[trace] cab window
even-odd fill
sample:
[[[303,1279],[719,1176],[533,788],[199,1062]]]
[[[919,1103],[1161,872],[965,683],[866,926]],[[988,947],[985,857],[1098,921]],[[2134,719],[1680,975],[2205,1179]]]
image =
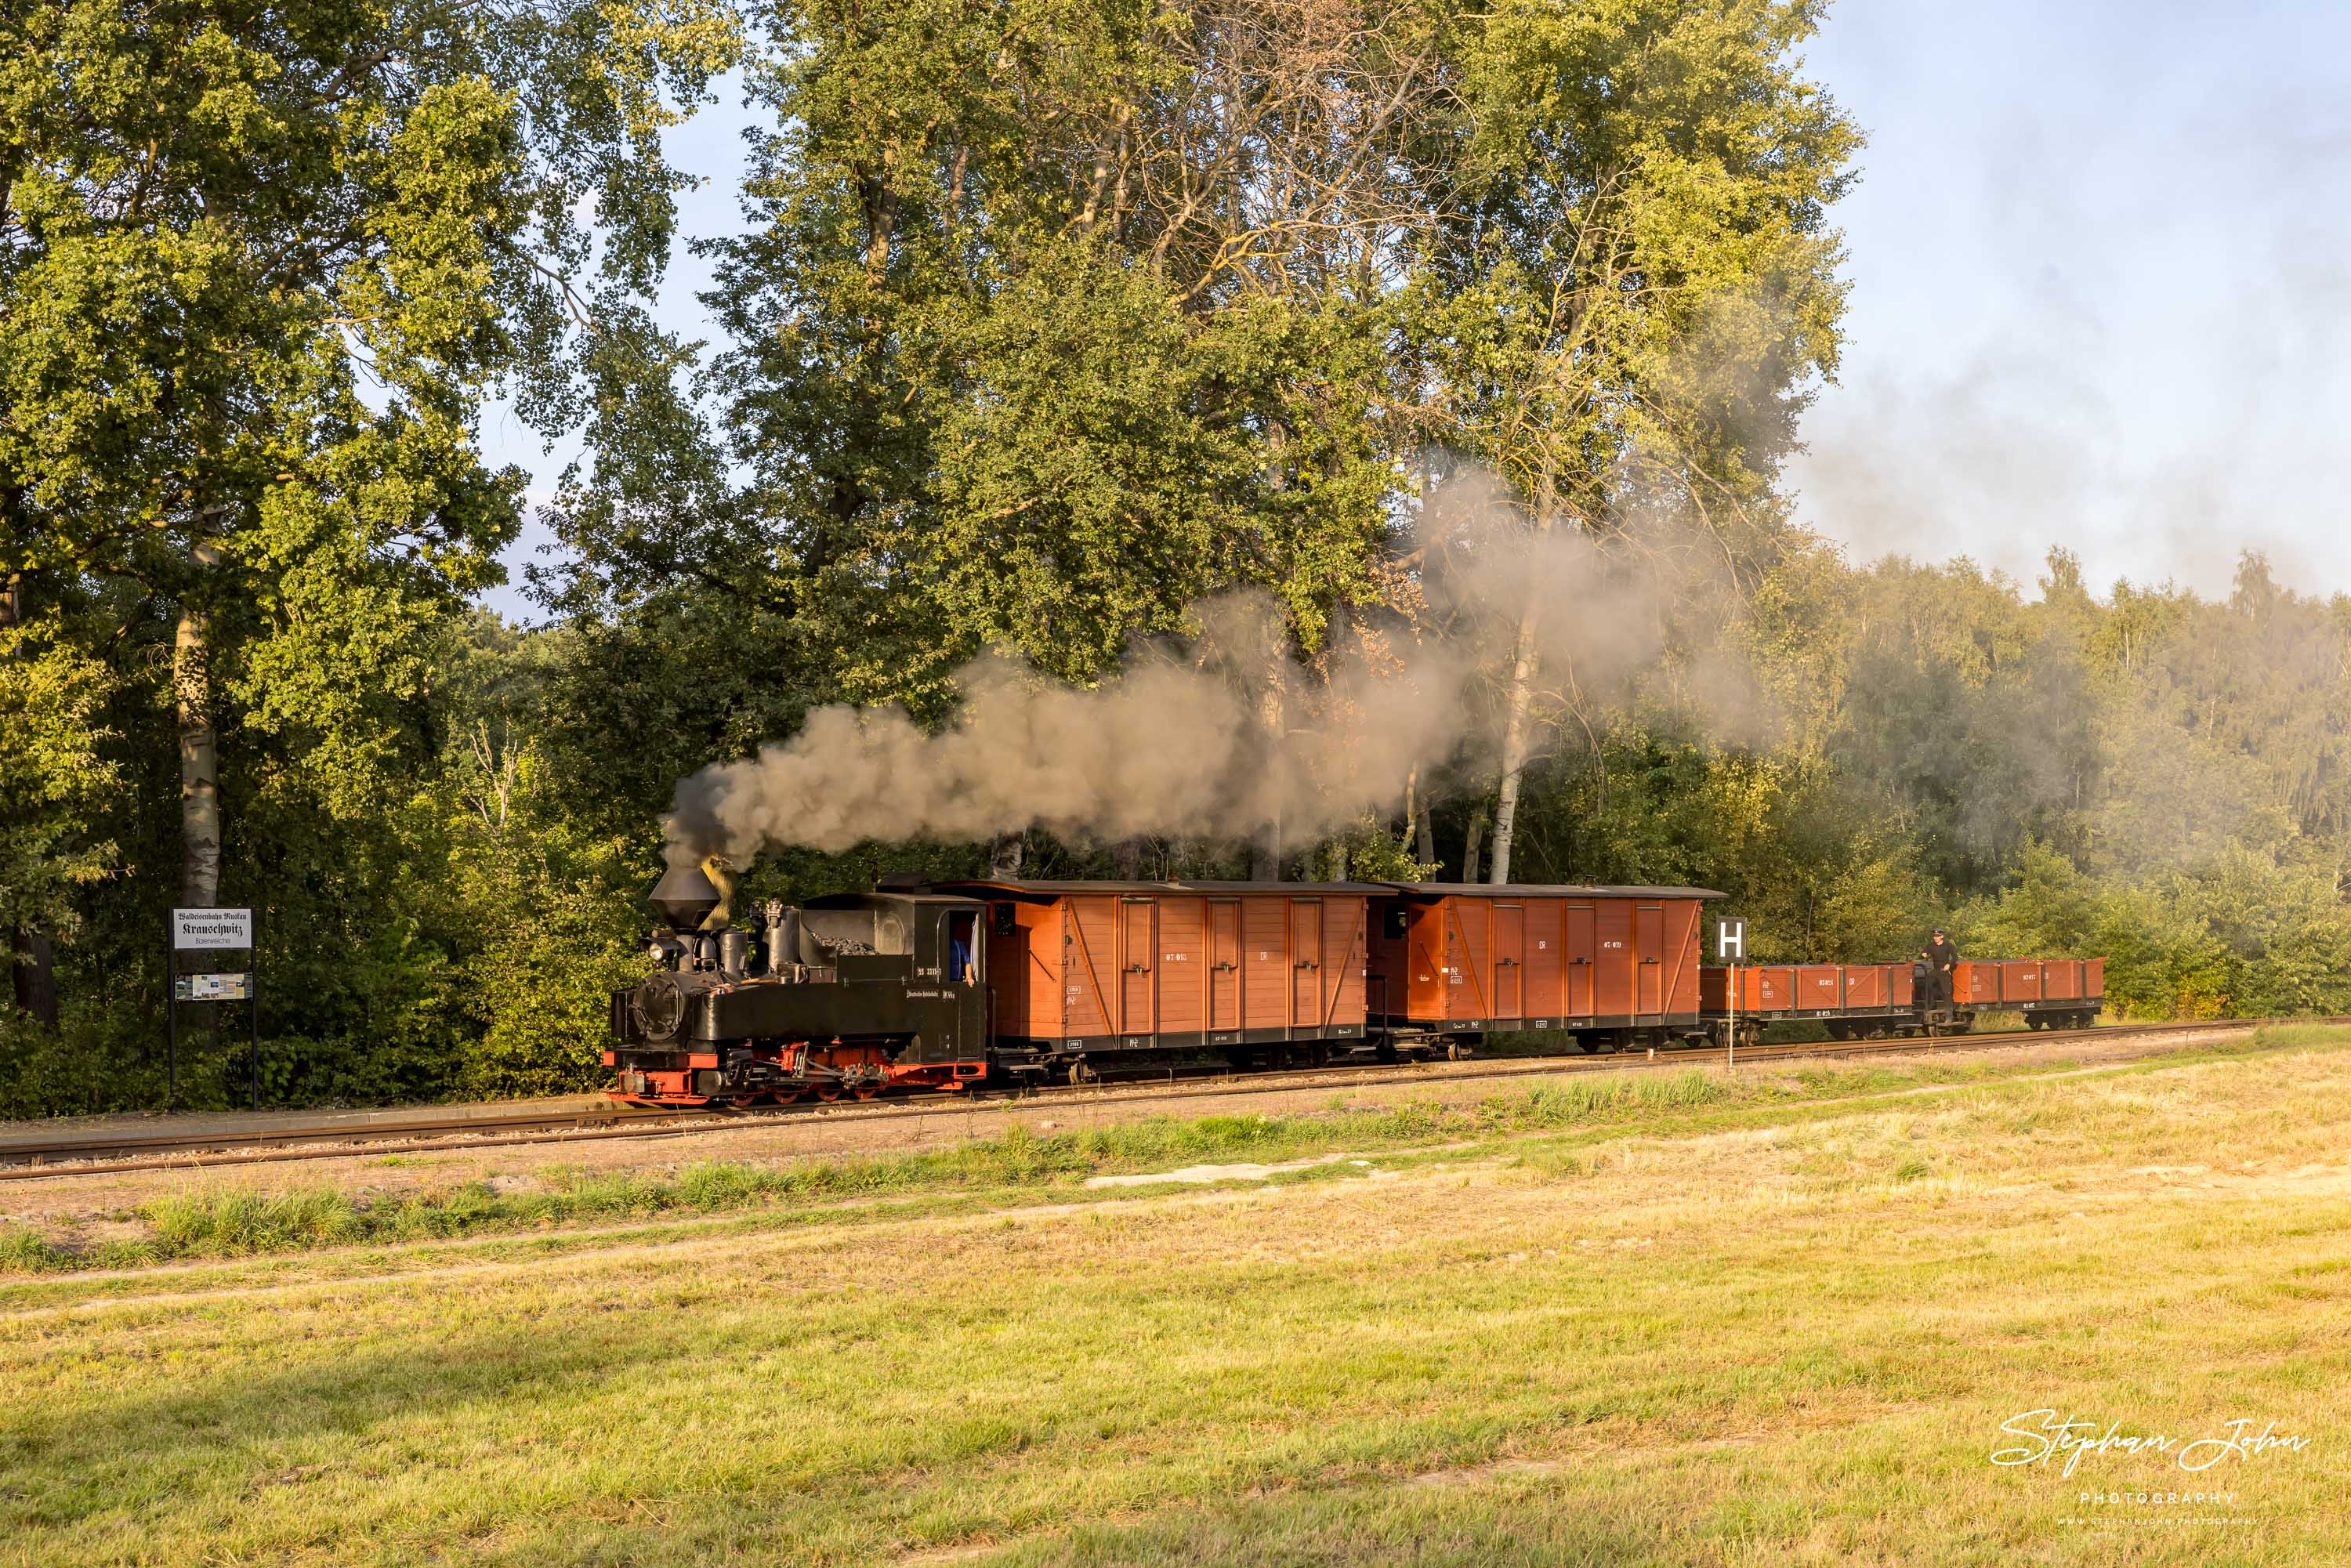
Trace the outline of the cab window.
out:
[[[944,978],[952,983],[975,984],[977,979],[977,957],[976,943],[977,915],[968,912],[957,912],[947,915]]]

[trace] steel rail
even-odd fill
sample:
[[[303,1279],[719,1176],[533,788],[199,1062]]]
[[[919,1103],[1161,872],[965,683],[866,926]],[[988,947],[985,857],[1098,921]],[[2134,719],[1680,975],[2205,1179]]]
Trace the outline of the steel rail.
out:
[[[1387,1064],[1345,1063],[1318,1068],[1147,1077],[904,1099],[823,1103],[741,1110],[594,1108],[370,1123],[321,1123],[281,1128],[146,1134],[99,1134],[0,1147],[0,1181],[355,1156],[373,1146],[399,1144],[402,1152],[463,1151],[530,1144],[678,1136],[799,1123],[919,1118],[1062,1104],[1125,1103],[1224,1098],[1310,1088],[1384,1087],[1417,1082],[1431,1085],[1587,1071],[1637,1071],[1709,1065],[1718,1054],[1710,1049],[1669,1048],[1649,1051],[1492,1058]],[[1810,1059],[1954,1052],[2102,1040],[2110,1042],[2194,1031],[2247,1032],[2280,1019],[2254,1019],[1782,1044],[1744,1048],[1737,1060],[1744,1066]]]

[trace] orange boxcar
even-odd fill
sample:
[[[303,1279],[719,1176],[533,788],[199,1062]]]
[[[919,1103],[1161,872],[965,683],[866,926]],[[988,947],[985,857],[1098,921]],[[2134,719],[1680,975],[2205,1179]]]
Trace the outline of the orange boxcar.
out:
[[[1703,901],[1721,895],[1706,889],[1526,884],[1395,883],[1373,903],[1369,1010],[1373,1022],[1395,1030],[1468,1035],[1494,1030],[1539,1030],[1665,1034],[1696,1031],[1699,1022],[1699,914]]]
[[[1362,1040],[1365,1030],[1366,925],[1369,903],[1385,884],[975,880],[937,884],[937,890],[988,902],[987,970],[994,997],[993,1032],[1003,1044],[1033,1046],[1062,1054],[1245,1047]]]

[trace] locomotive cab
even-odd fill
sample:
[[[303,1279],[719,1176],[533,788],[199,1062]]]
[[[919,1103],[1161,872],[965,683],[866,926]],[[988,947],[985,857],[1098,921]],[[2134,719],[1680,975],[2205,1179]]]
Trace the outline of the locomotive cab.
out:
[[[830,895],[797,907],[769,903],[758,911],[758,941],[733,928],[705,930],[720,903],[716,887],[692,868],[673,868],[649,900],[667,926],[651,946],[664,967],[635,986],[612,994],[609,1063],[618,1071],[612,1098],[638,1104],[705,1106],[870,1096],[892,1087],[957,1088],[987,1072],[989,1010],[979,901],[898,892]]]

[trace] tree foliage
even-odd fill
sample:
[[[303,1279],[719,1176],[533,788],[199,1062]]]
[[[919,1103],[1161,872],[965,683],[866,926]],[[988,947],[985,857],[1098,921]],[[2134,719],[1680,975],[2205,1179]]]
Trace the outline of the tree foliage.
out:
[[[0,1009],[0,1112],[99,1110],[162,1099],[158,937],[197,834],[185,800],[213,790],[221,896],[262,909],[266,1092],[282,1102],[535,1092],[597,1082],[607,991],[643,967],[639,905],[675,779],[789,735],[819,703],[902,701],[926,722],[954,712],[957,666],[995,646],[1065,682],[1114,680],[1135,639],[1178,629],[1206,597],[1252,588],[1282,612],[1258,723],[1292,726],[1347,638],[1390,648],[1458,634],[1473,542],[1442,537],[1430,481],[1481,465],[1526,525],[1598,541],[1588,606],[1638,576],[1641,665],[1619,682],[1529,656],[1542,603],[1501,602],[1479,745],[1411,779],[1429,824],[1370,817],[1286,865],[1310,876],[1458,874],[1512,779],[1517,879],[1702,883],[1733,896],[1765,957],[1898,958],[1946,922],[1971,950],[2107,955],[2114,996],[2146,1014],[2351,1008],[2351,605],[2294,593],[2251,557],[2225,601],[2127,582],[2096,592],[2061,550],[2035,593],[1970,562],[1856,564],[1792,523],[1777,477],[1810,393],[1838,364],[1844,291],[1832,207],[1852,176],[1859,132],[1801,67],[1811,0],[1515,0],[1474,10],[1421,0],[1014,0],[978,9],[934,0],[376,0],[287,6],[36,0],[0,27],[0,925],[57,940],[62,1030]],[[707,349],[653,324],[681,182],[659,137],[736,60],[761,119],[738,233],[716,244]],[[549,517],[568,549],[534,584],[551,622],[517,630],[469,606],[520,525],[520,476],[483,463],[477,424],[496,399],[586,445]],[[977,873],[989,845],[923,843],[771,855],[745,870],[747,897],[832,892],[892,869]],[[1268,856],[1234,842],[1059,842],[1026,835],[1039,873],[1246,875]],[[242,1058],[195,1030],[185,1092],[224,1100]]]

